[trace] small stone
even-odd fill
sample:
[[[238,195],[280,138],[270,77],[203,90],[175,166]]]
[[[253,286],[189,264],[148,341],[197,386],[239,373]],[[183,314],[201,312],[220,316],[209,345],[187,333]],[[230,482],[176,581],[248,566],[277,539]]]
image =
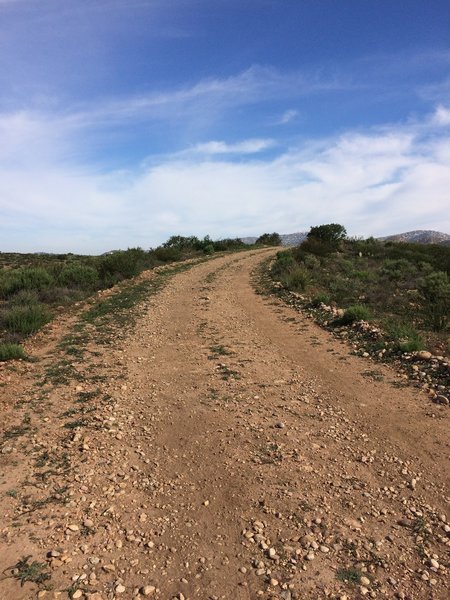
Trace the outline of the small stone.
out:
[[[121,594],[125,592],[126,590],[125,586],[121,585],[123,584],[118,584],[115,589],[115,592],[119,594]]]
[[[72,524],[68,525],[67,529],[73,532],[75,532],[79,531],[79,526],[76,524]]]
[[[360,579],[360,583],[365,587],[370,586],[371,582],[370,579],[364,576],[363,575]]]
[[[205,500],[203,503],[203,504],[205,507],[209,506],[210,503],[209,500]]]
[[[151,585],[148,585],[141,588],[141,594],[145,596],[149,596],[155,592],[156,591],[156,587]]]
[[[320,547],[320,551],[324,553],[329,553],[330,549],[326,546],[322,545]]]
[[[315,559],[315,555],[314,552],[310,551],[311,552],[308,552],[306,556],[306,560],[311,561]]]
[[[430,565],[436,569],[439,569],[439,563],[436,559],[432,558],[430,560]]]
[[[83,594],[82,590],[78,589],[77,590],[73,592],[71,597],[76,600],[77,599],[81,598],[83,595]]]
[[[273,548],[269,548],[268,554],[270,558],[274,559],[276,556],[276,550]]]
[[[285,423],[280,421],[281,422],[277,422],[275,425],[276,428],[283,429],[286,427]]]
[[[270,581],[270,585],[273,587],[277,587],[279,584],[278,580],[274,578],[271,578]]]
[[[247,568],[243,566],[244,567],[240,567],[239,571],[244,574],[247,573]]]

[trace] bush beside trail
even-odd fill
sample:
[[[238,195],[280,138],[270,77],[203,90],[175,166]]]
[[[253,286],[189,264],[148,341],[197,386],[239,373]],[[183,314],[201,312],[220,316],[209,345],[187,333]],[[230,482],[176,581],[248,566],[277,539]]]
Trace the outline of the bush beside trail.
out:
[[[0,360],[25,357],[23,351],[18,350],[18,344],[29,335],[34,333],[51,320],[53,314],[58,308],[83,299],[98,290],[108,288],[122,281],[135,277],[144,270],[197,256],[210,255],[215,252],[232,251],[250,248],[238,238],[230,239],[213,240],[208,236],[202,239],[192,236],[173,236],[160,247],[146,251],[141,248],[114,251],[103,256],[82,256],[70,254],[53,255],[49,254],[25,255],[0,253]]]
[[[366,240],[346,238],[345,228],[337,224],[312,227],[304,242],[295,248],[279,252],[271,268],[272,277],[280,283],[284,289],[304,294],[304,304],[314,308],[327,305],[339,309],[339,316],[332,320],[327,317],[327,323],[336,327],[360,321],[374,321],[386,335],[386,343],[399,352],[415,351],[426,347],[438,354],[450,354],[449,326],[450,304],[450,247],[377,241],[373,237]],[[381,348],[384,342],[378,342]]]

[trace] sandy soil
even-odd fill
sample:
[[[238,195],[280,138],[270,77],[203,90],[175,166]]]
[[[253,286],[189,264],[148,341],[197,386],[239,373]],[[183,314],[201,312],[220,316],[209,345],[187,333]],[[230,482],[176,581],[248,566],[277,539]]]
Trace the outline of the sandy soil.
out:
[[[262,250],[216,258],[174,276],[163,289],[140,305],[138,324],[127,336],[118,331],[110,346],[90,339],[88,356],[72,362],[80,378],[55,385],[41,377],[58,356],[57,342],[76,322],[76,315],[61,321],[33,344],[40,363],[1,367],[0,384],[3,435],[0,448],[0,572],[0,599],[63,598],[126,599],[146,597],[162,599],[356,599],[363,598],[447,599],[450,579],[449,450],[448,407],[435,405],[414,387],[399,387],[400,377],[387,367],[374,366],[369,360],[351,355],[348,348],[276,298],[256,294],[251,280],[255,267],[274,250]],[[11,569],[25,556],[34,568]],[[35,580],[47,572],[52,579],[20,584],[20,577]]]

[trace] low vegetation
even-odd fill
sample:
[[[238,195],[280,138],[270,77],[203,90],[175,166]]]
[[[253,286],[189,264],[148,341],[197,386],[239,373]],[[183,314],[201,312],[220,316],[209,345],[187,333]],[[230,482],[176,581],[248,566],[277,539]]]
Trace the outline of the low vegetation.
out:
[[[140,248],[133,248],[111,252],[101,256],[83,256],[71,254],[30,254],[0,253],[0,361],[26,357],[20,343],[29,335],[35,333],[51,320],[56,311],[91,295],[96,291],[108,288],[120,282],[136,276],[144,270],[181,260],[226,251],[235,251],[250,247],[238,239],[213,240],[208,236],[202,239],[196,237],[173,236],[160,247],[146,251]]]
[[[348,239],[344,227],[336,223],[311,228],[306,240],[297,247],[279,252],[271,270],[272,277],[280,283],[284,289],[302,293],[306,305],[318,309],[326,305],[333,308],[333,318],[327,317],[327,324],[336,327],[361,321],[372,322],[381,328],[391,347],[397,352],[409,352],[426,348],[438,354],[449,353],[450,297],[450,248],[446,246],[377,241],[373,238],[365,239]]]

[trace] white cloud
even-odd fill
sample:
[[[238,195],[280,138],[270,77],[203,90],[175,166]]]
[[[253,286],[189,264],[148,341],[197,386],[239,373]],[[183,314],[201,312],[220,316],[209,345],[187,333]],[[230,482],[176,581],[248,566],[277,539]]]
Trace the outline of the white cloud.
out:
[[[212,141],[198,144],[191,149],[194,153],[214,155],[217,154],[253,154],[261,152],[274,146],[275,144],[274,140],[268,139],[249,139],[233,144],[228,144],[222,141]]]
[[[12,147],[0,154],[0,217],[3,228],[1,250],[43,250],[102,252],[109,249],[139,244],[145,247],[159,243],[176,233],[221,236],[256,234],[267,230],[294,231],[325,222],[342,222],[351,234],[374,235],[421,228],[431,228],[450,232],[448,204],[450,185],[450,140],[447,129],[433,125],[433,116],[406,126],[388,126],[375,130],[351,132],[317,141],[305,141],[273,157],[255,153],[271,146],[272,140],[249,139],[233,144],[210,142],[179,153],[161,157],[134,173],[118,171],[107,174],[85,169],[68,160],[74,150],[69,127],[54,134],[51,120],[32,118],[24,113],[0,121],[0,129]]]
[[[298,111],[293,109],[290,109],[285,111],[278,122],[281,125],[289,123],[293,120],[298,116]]]
[[[445,107],[440,104],[436,109],[432,117],[432,123],[438,126],[450,126],[450,108]]]

